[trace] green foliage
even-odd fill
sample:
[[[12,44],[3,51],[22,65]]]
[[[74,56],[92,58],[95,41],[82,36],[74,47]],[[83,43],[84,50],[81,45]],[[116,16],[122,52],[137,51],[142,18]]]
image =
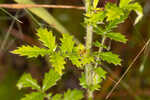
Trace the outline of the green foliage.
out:
[[[111,63],[115,65],[121,65],[121,58],[120,60],[119,55],[115,54],[114,54],[111,52],[101,52],[100,54],[99,52],[99,57],[104,61],[109,62],[107,63]]]
[[[80,84],[83,88],[87,88],[91,90],[89,91],[92,91],[99,90],[101,87],[100,83],[104,80],[103,79],[107,78],[106,77],[106,71],[104,70],[100,67],[96,68],[93,70],[93,77],[92,81],[93,79],[92,84],[87,84],[86,80],[86,76],[85,73],[82,73],[81,78],[78,80],[80,80]]]
[[[63,56],[61,56],[59,52],[58,53],[54,53],[52,56],[51,54],[50,61],[52,65],[53,68],[54,66],[55,71],[57,71],[61,76],[62,74],[62,70],[65,68],[64,65],[66,63]]]
[[[68,91],[63,94],[65,95],[59,94],[57,94],[50,98],[53,98],[48,100],[82,100],[83,96],[83,92],[75,89],[73,90],[69,90],[71,89],[67,90]]]
[[[99,0],[94,0],[93,3],[93,8],[96,8],[98,4]]]
[[[33,92],[29,94],[26,94],[25,97],[24,97],[20,100],[44,100],[44,98],[48,98],[50,100],[81,100],[83,97],[83,93],[81,91],[74,89],[76,90],[68,90],[65,94],[64,92],[64,96],[61,94],[57,94],[52,97],[52,93],[48,93],[47,95],[46,91],[53,86],[57,84],[55,83],[61,78],[60,74],[56,72],[52,69],[50,69],[49,72],[45,73],[43,83],[42,90],[41,88],[38,84],[36,80],[32,78],[33,77],[29,74],[24,74],[18,82],[17,85],[18,88],[21,89],[27,87],[31,87],[33,89],[37,90],[37,92]]]
[[[94,61],[94,59],[91,55],[87,55],[85,48],[82,44],[79,44],[77,47],[73,48],[72,54],[70,55],[69,56],[70,61],[71,60],[73,64],[80,68],[83,68],[84,65],[85,67],[85,65],[90,63]]]
[[[91,14],[86,14],[87,19],[86,17],[85,22],[85,23],[95,25],[99,23],[102,23],[105,17],[105,12],[101,10],[102,11]]]
[[[127,40],[124,35],[120,34],[121,33],[109,32],[111,33],[107,33],[106,36],[111,39],[119,42],[126,43],[127,41]]]
[[[68,34],[63,34],[63,38],[59,39],[61,40],[61,44],[60,48],[63,53],[71,53],[75,43],[73,40],[73,37]]]
[[[120,0],[120,5],[119,3],[120,8],[124,8],[127,7],[132,0]]]
[[[101,62],[105,61],[105,62],[116,65],[121,65],[121,60],[118,55],[111,52],[110,51],[104,52],[103,49],[107,49],[107,46],[105,45],[105,41],[108,37],[109,38],[115,41],[125,43],[127,42],[127,40],[123,34],[117,32],[113,32],[113,29],[117,27],[120,23],[124,22],[126,18],[127,18],[131,11],[135,11],[138,15],[138,16],[135,21],[135,24],[143,17],[142,8],[138,3],[135,3],[131,0],[120,0],[120,3],[118,7],[117,4],[108,3],[104,8],[104,9],[97,8],[97,7],[99,0],[95,0],[91,2],[87,0],[88,4],[90,4],[87,12],[85,15],[85,21],[84,23],[88,26],[94,27],[93,28],[95,33],[96,33],[102,37],[102,42],[97,42],[100,40],[98,40],[94,43],[93,44],[100,49],[97,51],[92,52],[92,50],[86,50],[85,46],[81,44],[75,44],[73,37],[68,34],[63,34],[62,38],[60,38],[60,44],[56,44],[56,39],[52,32],[41,28],[37,30],[37,35],[44,48],[40,48],[36,46],[24,46],[24,45],[15,50],[11,53],[18,54],[21,56],[26,56],[29,58],[35,58],[39,56],[48,56],[50,62],[52,66],[52,68],[49,72],[45,73],[42,88],[39,86],[36,80],[32,78],[30,74],[24,74],[18,82],[17,87],[20,89],[24,87],[29,87],[38,91],[30,94],[28,94],[23,98],[20,100],[43,100],[47,98],[49,100],[80,100],[83,98],[83,94],[81,91],[74,89],[76,90],[69,90],[63,94],[58,94],[52,95],[52,93],[46,93],[48,89],[57,84],[55,83],[60,79],[63,74],[63,70],[65,69],[66,59],[69,59],[72,63],[72,64],[81,69],[85,67],[86,71],[82,73],[80,80],[80,84],[83,88],[87,89],[91,92],[95,92],[93,91],[98,90],[101,88],[101,84],[104,79],[106,79],[106,73],[107,73],[104,69],[100,67],[102,63]]]
[[[53,96],[52,99],[53,100],[62,100],[62,96],[64,95],[61,94],[57,94]],[[51,99],[50,98],[50,100],[51,100]]]
[[[118,5],[114,4],[108,3],[107,5],[106,3],[105,9],[106,11],[107,21],[111,21],[116,19],[120,19],[120,17],[124,15],[124,13],[122,9],[116,6]]]
[[[55,36],[53,36],[52,32],[41,28],[37,30],[37,35],[39,38],[39,39],[46,48],[40,48],[36,46],[28,46],[30,45],[24,46],[24,45],[20,47],[16,50],[12,51],[12,53],[17,54],[19,54],[21,56],[27,56],[29,58],[35,58],[39,56],[46,56],[46,54],[49,58],[49,60],[52,65],[52,66],[55,70],[57,72],[61,75],[62,75],[64,67],[64,64],[66,64],[65,58],[67,58],[67,57],[71,60],[74,65],[77,65],[77,67],[81,67],[81,65],[85,65],[86,63],[90,63],[90,61],[91,57],[87,58],[86,56],[85,59],[81,58],[81,57],[80,53],[78,53],[84,46],[80,44],[75,46],[75,41],[73,40],[73,36],[71,36],[68,34],[63,34],[63,37],[60,39],[61,43],[62,44],[57,46]],[[82,62],[79,60],[83,59]],[[58,51],[55,50],[58,49]]]
[[[104,70],[100,67],[96,68],[95,68],[94,72],[95,72],[93,79],[93,83],[90,87],[91,91],[99,90],[101,87],[100,82],[101,84],[104,78],[105,80],[106,76],[106,71]]]
[[[107,46],[106,46],[102,44],[98,41],[97,41],[93,43],[94,45],[95,46],[100,48],[101,47],[105,49],[107,49]]]
[[[37,35],[38,36],[40,41],[42,42],[44,46],[48,47],[50,51],[51,52],[55,51],[56,47],[55,38],[52,33],[52,31],[48,31],[47,29],[43,29],[41,28],[36,31],[38,32]]]
[[[60,74],[56,72],[52,69],[51,68],[47,74],[46,72],[44,77],[42,89],[41,88],[38,84],[37,80],[33,79],[31,75],[30,74],[26,74],[26,73],[22,75],[22,76],[18,82],[17,85],[18,88],[21,89],[27,87],[32,87],[30,88],[35,89],[39,91],[46,91],[47,90],[56,84],[56,82],[62,77],[59,75]]]
[[[134,3],[131,2],[134,0],[120,0],[120,2],[119,7],[123,9],[130,10],[128,11],[134,10],[137,14],[138,16],[135,21],[134,24],[137,24],[143,16],[143,10],[140,4],[136,2]]]
[[[24,97],[20,100],[44,100],[44,94],[40,92],[33,92],[30,94],[26,94],[25,97]]]
[[[35,58],[39,56],[39,55],[43,56],[49,53],[49,50],[43,49],[44,48],[40,48],[36,46],[33,46],[33,47],[26,45],[28,46],[24,46],[24,45],[20,47],[16,50],[12,51],[12,53],[17,54],[19,54],[21,56],[27,56],[29,58],[33,58],[34,57]]]
[[[73,90],[68,90],[65,94],[64,92],[64,96],[63,100],[81,100],[83,98],[83,94],[82,91],[80,91],[75,89]]]
[[[21,89],[25,87],[31,87],[33,89],[40,90],[41,89],[36,80],[32,78],[33,77],[29,74],[26,74],[26,72],[20,79],[17,84],[17,86],[20,90]]]
[[[42,90],[45,91],[55,85],[56,85],[56,83],[59,79],[60,81],[61,76],[53,70],[51,69],[47,74],[46,72],[44,77]]]

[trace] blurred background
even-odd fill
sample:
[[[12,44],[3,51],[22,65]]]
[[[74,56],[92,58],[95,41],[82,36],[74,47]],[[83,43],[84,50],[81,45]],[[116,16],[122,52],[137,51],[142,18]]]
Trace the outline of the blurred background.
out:
[[[37,40],[36,33],[37,28],[41,27],[45,27],[49,29],[53,30],[54,35],[60,38],[61,34],[58,30],[51,27],[48,23],[44,21],[36,15],[30,12],[26,9],[17,10],[13,9],[6,9],[0,8],[0,100],[18,100],[26,93],[32,90],[26,89],[19,91],[16,87],[16,82],[24,72],[31,73],[33,77],[37,79],[40,84],[43,77],[45,71],[46,73],[50,67],[45,58],[38,57],[37,59],[28,59],[25,57],[21,57],[17,55],[11,54],[10,51],[14,50],[19,46],[24,44],[35,45],[41,46]],[[122,66],[117,66],[105,64],[104,69],[108,71],[108,75],[107,79],[103,82],[102,86],[101,91],[97,91],[94,93],[95,97],[95,100],[103,100],[110,90],[125,71],[130,64],[145,44],[150,37],[150,0],[136,0],[143,6],[144,12],[144,16],[142,20],[135,26],[133,25],[136,15],[133,11],[127,20],[123,23],[119,25],[115,31],[118,31],[122,33],[128,38],[128,44],[123,44],[112,41],[110,46],[112,51],[115,53],[118,53],[123,60],[122,62]],[[150,58],[149,53],[150,49],[150,45],[148,45],[145,50],[143,54],[140,56],[126,76],[112,94],[109,100],[150,100]],[[75,36],[80,42],[84,43],[85,29],[82,25],[83,21],[84,21],[83,17],[84,11],[75,9],[46,9],[60,24],[64,26],[66,30]],[[74,66],[68,62],[66,68],[65,73],[63,77],[56,86],[49,90],[55,93],[62,93],[69,88],[75,88],[82,89],[79,85],[78,77],[79,79],[81,71],[80,71]],[[79,6],[83,6],[82,0],[33,0],[35,3],[40,4],[72,5]],[[12,0],[0,0],[0,4],[9,3],[17,3]],[[115,0],[100,0],[101,1],[99,5],[102,6],[107,2],[115,2]],[[98,38],[94,33],[94,41]]]

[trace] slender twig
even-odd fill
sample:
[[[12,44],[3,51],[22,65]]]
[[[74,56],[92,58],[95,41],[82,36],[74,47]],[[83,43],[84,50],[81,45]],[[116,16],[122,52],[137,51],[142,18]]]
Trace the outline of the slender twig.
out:
[[[71,9],[83,10],[86,8],[82,6],[66,5],[54,5],[40,4],[0,4],[0,8],[5,8],[14,9],[18,9],[31,8],[58,8]]]
[[[143,52],[147,46],[148,44],[149,46],[150,40],[150,39],[149,39],[140,51],[137,55],[133,60],[129,66],[121,77],[114,86],[111,90],[106,97],[106,99],[108,99],[112,93],[116,88],[121,81],[126,75],[133,65]]]

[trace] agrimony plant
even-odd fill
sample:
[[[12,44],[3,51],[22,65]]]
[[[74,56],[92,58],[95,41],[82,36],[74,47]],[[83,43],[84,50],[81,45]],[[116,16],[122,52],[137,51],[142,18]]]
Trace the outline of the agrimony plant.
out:
[[[69,90],[63,94],[57,94],[53,95],[52,93],[46,93],[47,90],[56,84],[57,81],[60,80],[64,72],[66,61],[66,57],[78,68],[84,70],[81,75],[80,81],[80,85],[87,90],[88,94],[88,98],[86,99],[93,100],[93,91],[101,89],[101,83],[106,77],[107,72],[101,67],[103,62],[105,62],[116,65],[121,65],[121,60],[118,55],[113,53],[106,48],[109,48],[105,44],[106,39],[108,38],[115,41],[124,43],[128,42],[125,36],[118,32],[113,32],[113,29],[117,27],[119,24],[124,22],[128,17],[131,11],[135,11],[138,16],[136,19],[134,25],[143,17],[142,11],[142,7],[138,3],[131,0],[120,0],[119,5],[112,3],[107,3],[104,8],[99,8],[97,7],[99,0],[85,0],[85,5],[86,9],[84,25],[87,26],[87,30],[86,45],[80,44],[75,44],[73,37],[68,34],[63,34],[62,38],[60,39],[60,43],[56,43],[56,38],[51,31],[41,28],[37,30],[37,35],[39,39],[43,46],[43,48],[38,48],[40,47],[34,46],[24,45],[13,51],[11,53],[18,54],[21,56],[26,56],[29,58],[36,58],[39,56],[48,56],[50,62],[52,67],[47,74],[45,73],[42,86],[38,85],[37,80],[33,79],[31,75],[25,73],[18,82],[17,86],[20,90],[25,87],[29,87],[37,91],[30,94],[24,95],[26,96],[20,100],[44,100],[45,97],[49,100],[81,100],[83,97],[83,93],[79,90]],[[92,40],[93,32],[102,37],[95,42],[92,41]],[[92,46],[98,47],[100,49],[97,51],[92,51]]]

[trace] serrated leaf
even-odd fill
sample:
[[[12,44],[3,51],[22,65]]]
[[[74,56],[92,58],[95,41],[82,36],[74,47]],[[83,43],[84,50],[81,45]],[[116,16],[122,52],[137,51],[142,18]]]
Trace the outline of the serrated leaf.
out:
[[[77,46],[73,48],[72,52],[69,56],[69,60],[71,60],[72,64],[78,66],[76,67],[80,67],[81,69],[82,66],[82,62],[81,61],[83,53],[85,53],[85,49],[84,45],[80,44],[77,45]]]
[[[52,33],[52,31],[48,31],[45,27],[45,29],[41,28],[37,30],[38,33],[37,34],[39,38],[39,39],[43,44],[45,46],[49,48],[50,49],[50,53],[51,52],[55,51],[56,47],[55,38]]]
[[[73,36],[71,36],[68,34],[63,34],[63,38],[59,39],[61,40],[61,44],[60,48],[63,53],[71,53],[75,43],[73,39]]]
[[[43,56],[49,53],[49,51],[43,48],[38,48],[40,47],[34,46],[33,47],[26,45],[28,46],[24,46],[24,45],[20,47],[17,47],[19,48],[13,51],[10,52],[14,54],[19,54],[21,56],[28,56],[26,57],[31,58],[35,57],[35,58],[39,56],[39,55]]]
[[[80,80],[79,78],[80,82],[80,85],[84,88],[89,88],[91,92],[92,91],[99,90],[101,88],[101,84],[100,84],[103,80],[104,79],[106,78],[106,71],[105,71],[100,67],[96,68],[95,68],[93,72],[93,74],[92,83],[89,85],[87,85],[85,73],[82,73]]]
[[[99,0],[94,0],[93,3],[93,7],[96,8],[98,4]]]
[[[98,11],[95,13],[93,13],[85,16],[87,16],[86,20],[85,18],[85,23],[90,24],[92,24],[94,26],[97,24],[103,23],[103,21],[106,16],[104,11]]]
[[[98,75],[100,78],[105,79],[106,79],[106,75],[107,73],[103,68],[99,67],[95,69],[95,71]]]
[[[96,27],[93,27],[95,33],[96,31],[96,34],[101,35],[105,35],[106,31],[106,29],[105,31],[102,27],[98,26],[94,26]]]
[[[85,56],[84,54],[81,60],[83,66],[87,64],[91,64],[89,63],[94,62],[94,57],[90,55],[85,54]]]
[[[82,64],[80,60],[81,60],[81,56],[79,55],[80,54],[74,53],[69,56],[69,60],[71,60],[72,64],[78,66],[76,67],[80,67],[81,69],[82,65]]]
[[[120,17],[124,15],[124,13],[122,9],[116,6],[118,5],[114,4],[108,3],[107,5],[106,3],[105,9],[106,11],[107,21],[111,21],[116,19],[120,19]]]
[[[20,99],[23,100],[44,100],[44,94],[43,94],[39,92],[33,92],[30,94],[26,94],[24,98]]]
[[[128,4],[133,0],[120,0],[119,8],[120,6],[120,8],[124,8],[128,6]]]
[[[42,90],[45,91],[52,87],[52,86],[56,85],[56,83],[61,77],[59,74],[52,69],[51,68],[47,74],[46,72],[44,77]]]
[[[57,94],[53,96],[52,99],[53,100],[64,100],[62,98],[62,94]],[[51,100],[51,99],[50,98],[50,100]]]
[[[75,90],[69,90],[65,93],[64,94],[64,99],[62,100],[81,100],[83,98],[83,94],[82,91],[74,89]]]
[[[38,85],[37,80],[33,79],[31,75],[29,74],[25,74],[27,73],[23,74],[19,81],[18,80],[17,86],[20,90],[21,89],[25,87],[31,87],[33,89],[40,90],[40,86]]]
[[[107,33],[106,36],[113,40],[124,43],[128,42],[127,41],[127,40],[124,35],[120,34],[121,33],[109,32],[111,33]]]
[[[66,62],[65,63],[65,58],[59,53],[61,52],[58,52],[54,53],[54,54],[50,56],[50,62],[52,63],[52,67],[54,67],[55,71],[59,73],[61,76],[62,74],[62,70],[65,68],[64,65]]]
[[[106,78],[106,71],[105,71],[100,67],[97,68],[96,67],[94,71],[95,73],[93,77],[93,82],[91,83],[93,83],[90,87],[91,92],[92,91],[99,90],[101,88],[101,84],[100,84],[103,80],[104,79]]]
[[[80,79],[79,77],[80,85],[84,88],[88,88],[88,86],[86,82],[86,78],[85,73],[82,73]]]
[[[138,15],[134,23],[134,25],[138,23],[140,20],[141,18],[142,20],[143,14],[143,10],[140,4],[136,2],[137,3],[130,3],[134,0],[121,0],[119,6],[119,7],[130,11],[134,10],[137,14]]]
[[[98,41],[96,41],[95,43],[94,41],[94,46],[99,47],[104,47],[102,48],[107,49],[107,46],[103,45]]]
[[[111,52],[103,52],[99,54],[100,59],[104,60],[102,61],[107,61],[105,62],[111,63],[115,65],[121,65],[121,58],[120,60],[119,55],[115,54],[114,54]]]

